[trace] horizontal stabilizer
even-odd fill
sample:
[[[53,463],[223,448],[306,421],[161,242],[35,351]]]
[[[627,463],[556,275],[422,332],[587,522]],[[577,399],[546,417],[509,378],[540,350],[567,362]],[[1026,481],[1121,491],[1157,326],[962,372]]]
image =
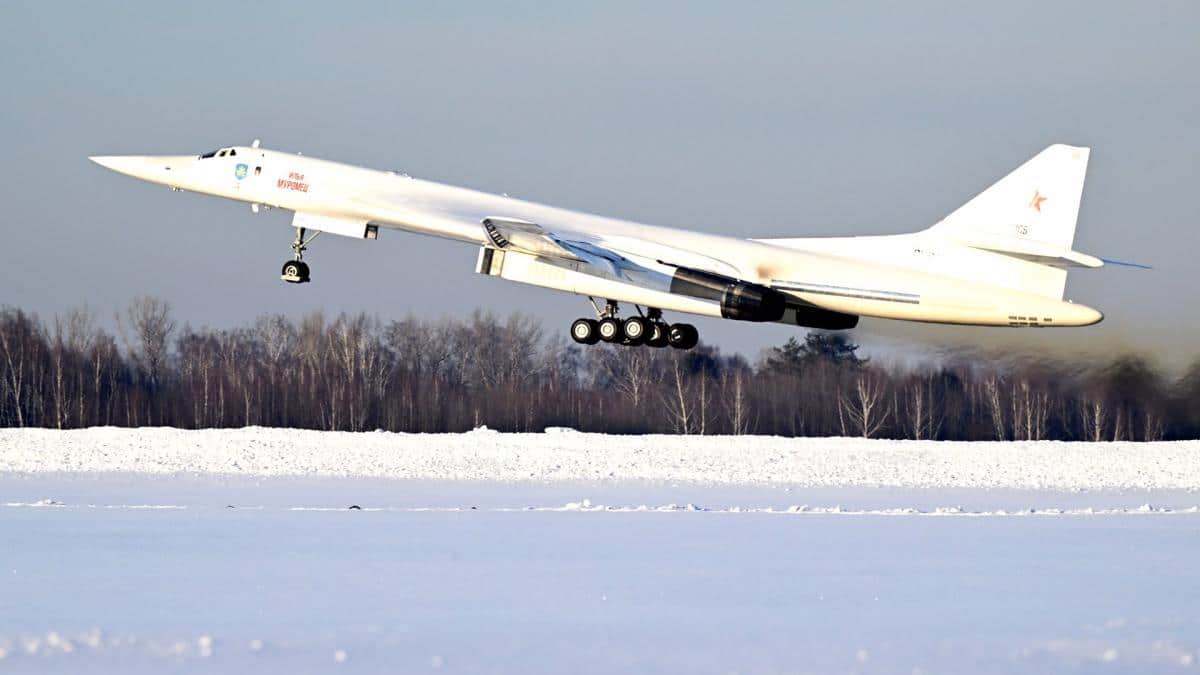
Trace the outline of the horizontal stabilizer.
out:
[[[1100,268],[1105,262],[1099,258],[1080,252],[1041,242],[1003,237],[980,237],[975,239],[955,240],[958,244],[978,249],[1002,254],[1040,264],[1058,267]]]
[[[1138,263],[1122,261],[1104,258],[1102,260],[1104,264],[1135,268],[1149,270],[1154,268],[1151,266]]]

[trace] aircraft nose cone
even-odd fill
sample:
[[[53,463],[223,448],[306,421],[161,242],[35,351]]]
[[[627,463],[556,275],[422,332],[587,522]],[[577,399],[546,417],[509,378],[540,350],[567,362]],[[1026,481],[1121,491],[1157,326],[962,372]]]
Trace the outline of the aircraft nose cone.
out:
[[[108,169],[124,174],[142,178],[146,177],[146,173],[152,168],[151,158],[142,156],[91,156],[90,160]]]
[[[131,156],[92,156],[88,159],[104,167],[118,172],[127,173],[136,168],[142,158]]]
[[[88,158],[99,165],[114,171],[137,178],[153,182],[171,184],[177,183],[179,168],[190,158],[170,156],[92,156]]]

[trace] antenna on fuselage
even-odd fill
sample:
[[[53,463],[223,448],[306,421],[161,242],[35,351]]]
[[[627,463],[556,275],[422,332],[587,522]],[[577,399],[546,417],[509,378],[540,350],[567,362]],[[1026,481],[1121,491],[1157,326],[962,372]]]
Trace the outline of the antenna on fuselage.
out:
[[[256,149],[259,148],[260,144],[260,139],[255,138],[253,141],[251,147]]]

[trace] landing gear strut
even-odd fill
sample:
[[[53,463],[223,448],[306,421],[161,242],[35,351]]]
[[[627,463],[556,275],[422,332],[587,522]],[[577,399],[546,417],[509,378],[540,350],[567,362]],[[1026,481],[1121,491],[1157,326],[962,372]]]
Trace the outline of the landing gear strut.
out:
[[[670,326],[662,320],[662,314],[661,310],[654,308],[649,308],[646,315],[649,326],[645,340],[643,344],[650,347],[657,348],[661,348],[669,346],[669,336]]]
[[[309,267],[303,260],[303,252],[307,249],[307,245],[320,234],[319,230],[310,237],[305,237],[306,229],[302,227],[296,227],[296,238],[292,243],[293,259],[285,262],[281,270],[281,279],[290,283],[305,283],[310,281]]]
[[[698,333],[694,326],[682,323],[668,324],[663,321],[661,309],[649,308],[645,314],[638,307],[638,315],[621,320],[619,316],[619,307],[616,301],[607,301],[603,310],[596,304],[594,299],[590,298],[598,319],[580,318],[572,323],[570,331],[572,339],[579,344],[592,345],[601,341],[628,346],[646,346],[655,348],[672,347],[685,350],[693,348],[698,342]]]

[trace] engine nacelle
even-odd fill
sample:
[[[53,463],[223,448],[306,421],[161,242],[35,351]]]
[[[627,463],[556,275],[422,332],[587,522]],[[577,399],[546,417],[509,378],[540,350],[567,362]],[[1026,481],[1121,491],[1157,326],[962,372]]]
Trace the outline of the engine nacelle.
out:
[[[757,284],[749,283],[713,273],[681,267],[676,269],[670,284],[670,292],[719,302],[722,316],[729,319],[758,322],[778,321],[783,317],[786,309],[786,298],[783,293]]]

